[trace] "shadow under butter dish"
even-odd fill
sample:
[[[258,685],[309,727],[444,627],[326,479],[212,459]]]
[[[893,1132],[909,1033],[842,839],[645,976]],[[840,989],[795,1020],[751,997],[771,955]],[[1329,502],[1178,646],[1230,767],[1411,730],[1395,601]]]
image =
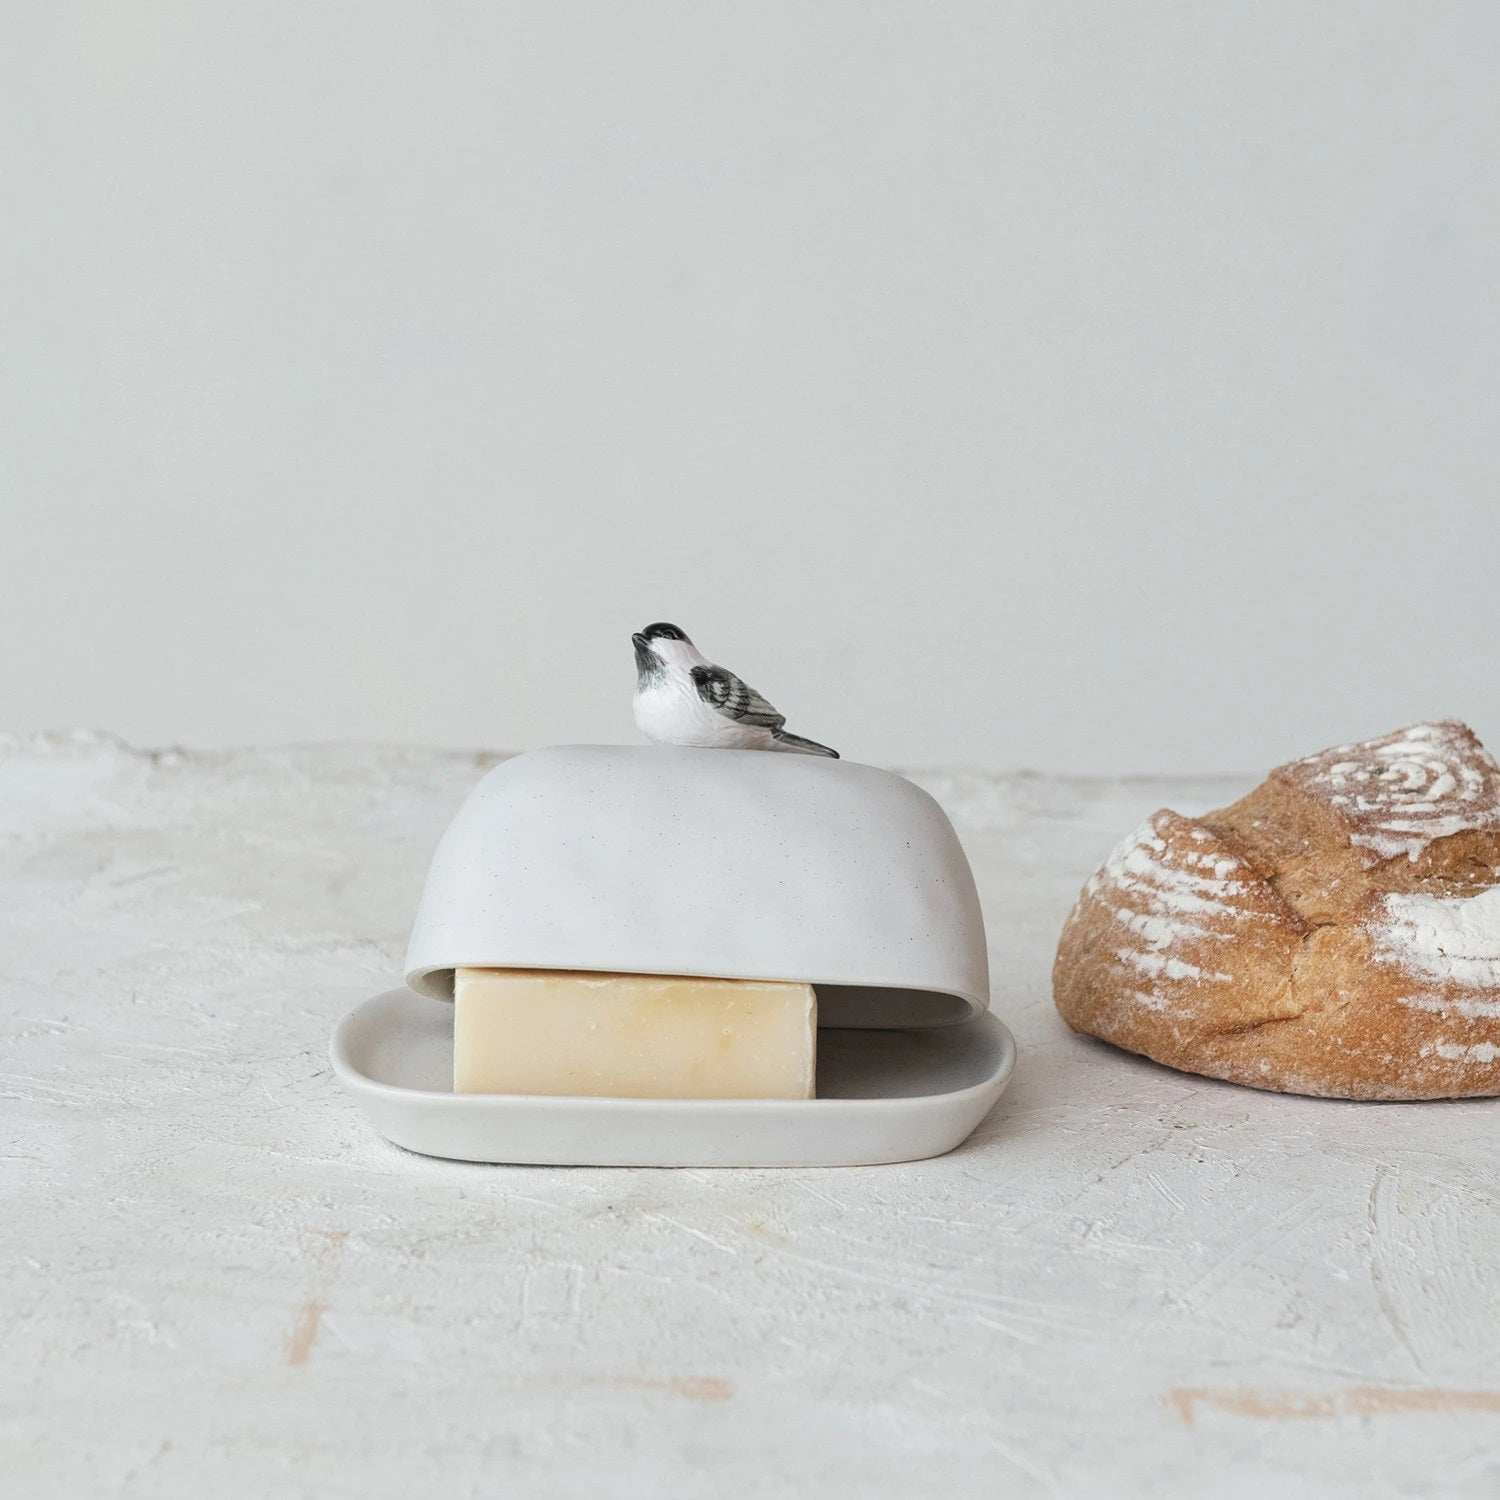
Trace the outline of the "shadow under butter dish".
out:
[[[460,967],[455,973],[454,1084],[455,1093],[604,1096],[620,1098],[809,1099],[814,1095],[817,1024],[816,1000],[811,985],[767,981]]]

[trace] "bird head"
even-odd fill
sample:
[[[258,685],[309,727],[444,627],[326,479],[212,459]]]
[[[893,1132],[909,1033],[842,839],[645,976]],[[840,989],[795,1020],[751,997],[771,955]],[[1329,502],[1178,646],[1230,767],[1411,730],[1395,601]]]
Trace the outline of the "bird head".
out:
[[[705,659],[686,635],[678,626],[664,622],[657,622],[632,635],[638,674],[647,675],[672,667],[684,668],[705,663]]]

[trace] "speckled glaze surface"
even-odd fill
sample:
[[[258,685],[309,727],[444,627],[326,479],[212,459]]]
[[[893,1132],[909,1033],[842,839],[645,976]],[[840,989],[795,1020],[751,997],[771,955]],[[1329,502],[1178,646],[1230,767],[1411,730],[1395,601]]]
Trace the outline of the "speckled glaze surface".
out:
[[[898,774],[855,763],[760,752],[663,747],[561,746],[521,754],[490,771],[465,802],[434,853],[409,947],[405,975],[415,990],[448,999],[456,966],[534,967],[792,980],[818,985],[821,1025],[918,1027],[962,1022],[987,1009],[989,984],[984,924],[971,870],[950,821],[932,796]]]

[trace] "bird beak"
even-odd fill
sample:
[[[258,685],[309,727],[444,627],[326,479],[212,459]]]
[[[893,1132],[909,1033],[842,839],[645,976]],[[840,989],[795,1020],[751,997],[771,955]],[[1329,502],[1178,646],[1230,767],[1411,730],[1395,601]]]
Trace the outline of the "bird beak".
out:
[[[632,635],[635,658],[638,668],[643,671],[647,670],[655,660],[655,654],[652,649],[650,642],[643,633],[637,632]]]
[[[633,644],[637,651],[650,650],[650,644],[645,635],[640,632],[635,632],[631,638]]]

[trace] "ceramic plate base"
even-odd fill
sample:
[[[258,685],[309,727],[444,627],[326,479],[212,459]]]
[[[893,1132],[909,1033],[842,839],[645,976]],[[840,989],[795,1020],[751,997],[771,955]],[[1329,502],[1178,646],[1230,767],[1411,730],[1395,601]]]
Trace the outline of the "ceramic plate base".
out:
[[[792,1167],[863,1165],[923,1159],[951,1151],[973,1131],[1004,1090],[1014,1066],[1015,1048],[1008,1029],[991,1015],[931,1032],[822,1029],[819,1034],[818,1098],[811,1101],[696,1101],[453,1094],[451,1086],[453,1007],[406,989],[396,989],[362,1002],[339,1022],[329,1047],[333,1069],[380,1134],[400,1146],[421,1154],[476,1162],[597,1166]]]

